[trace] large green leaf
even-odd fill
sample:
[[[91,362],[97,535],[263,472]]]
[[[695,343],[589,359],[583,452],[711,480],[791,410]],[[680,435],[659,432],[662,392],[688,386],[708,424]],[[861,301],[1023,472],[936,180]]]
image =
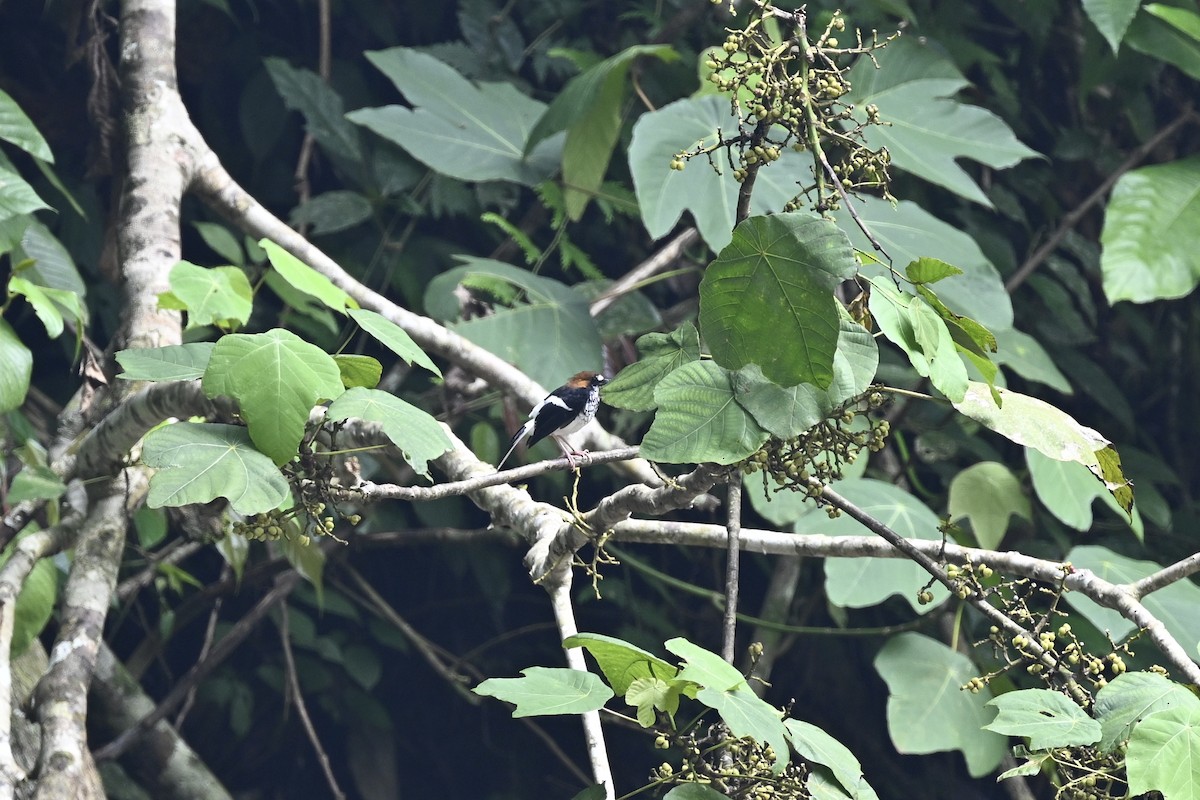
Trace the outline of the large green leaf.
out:
[[[874,337],[859,324],[847,318],[843,311],[839,324],[840,329],[833,361],[833,380],[827,389],[821,389],[811,384],[783,387],[766,379],[757,365],[750,365],[738,371],[733,378],[739,404],[751,413],[759,424],[775,436],[785,439],[799,435],[827,416],[835,407],[865,391],[875,376],[878,363],[878,350]]]
[[[521,670],[522,678],[491,678],[482,682],[472,690],[476,694],[495,697],[515,705],[514,717],[572,714],[580,714],[600,709],[613,695],[613,691],[592,673],[566,668],[529,667]]]
[[[870,125],[864,131],[868,147],[889,149],[894,166],[946,188],[970,200],[992,207],[991,201],[955,160],[964,157],[1001,170],[1038,154],[1018,141],[1002,119],[984,109],[959,103],[951,97],[969,84],[952,62],[931,45],[904,36],[869,59],[859,59],[848,76],[853,89],[845,99],[858,110],[874,103],[886,125]]]
[[[11,505],[30,500],[53,500],[63,496],[67,489],[60,476],[47,466],[26,464],[11,480],[6,493],[6,501]]]
[[[8,322],[0,318],[0,413],[10,411],[21,406],[29,389],[33,362],[32,353],[19,338]]]
[[[704,157],[693,158],[683,171],[670,169],[671,163],[678,153],[714,144],[719,134],[728,137],[738,129],[739,120],[732,114],[728,97],[709,95],[680,100],[641,116],[635,124],[629,150],[629,165],[643,221],[651,236],[658,238],[670,232],[684,211],[690,211],[702,237],[712,250],[721,251],[731,240],[740,185],[734,178],[724,151],[715,152],[711,161]],[[768,214],[780,212],[798,194],[798,182],[812,179],[812,161],[807,155],[787,149],[769,167],[759,171],[750,203],[750,214]]]
[[[677,674],[680,680],[691,681],[702,687],[719,690],[735,689],[747,683],[744,675],[735,667],[727,662],[719,655],[697,645],[682,637],[678,637],[667,641],[664,645],[668,651],[683,658],[687,665]]]
[[[661,379],[685,363],[699,360],[701,352],[699,334],[695,326],[690,321],[684,323],[671,334],[648,333],[638,339],[636,345],[641,358],[636,362],[626,367],[606,385],[602,389],[602,396],[607,403],[616,407],[639,411],[648,411],[657,407],[654,397],[654,391]]]
[[[33,567],[22,583],[15,605],[13,629],[9,657],[15,657],[24,652],[28,647],[42,632],[54,614],[59,588],[59,578],[58,569],[51,559],[41,559]]]
[[[1101,724],[1087,715],[1084,709],[1061,692],[1045,689],[1026,689],[1007,693],[989,701],[987,705],[998,709],[997,717],[984,728],[1001,734],[1029,738],[1029,749],[1034,750],[1090,745],[1101,739]]]
[[[731,464],[755,452],[769,436],[737,402],[731,374],[711,361],[695,361],[683,365],[662,379],[655,390],[654,397],[659,408],[653,423],[643,439],[640,452],[645,458],[670,463],[690,463],[709,462]]]
[[[38,210],[49,208],[26,181],[13,169],[11,164],[0,152],[0,221],[31,213]]]
[[[1139,7],[1140,0],[1081,0],[1084,11],[1109,44],[1114,54],[1118,51],[1122,40]]]
[[[846,746],[815,725],[795,719],[786,719],[784,723],[789,743],[798,754],[811,764],[827,767],[849,798],[867,797],[863,789],[867,789],[860,762]]]
[[[912,201],[901,201],[894,205],[883,199],[867,197],[856,203],[857,215],[897,265],[918,261],[923,257],[935,258],[962,269],[963,274],[937,282],[937,294],[953,311],[976,320],[994,332],[1011,328],[1013,320],[1012,304],[999,273],[968,234],[934,216]],[[842,208],[834,216],[858,250],[882,259],[846,210]],[[891,280],[883,268],[867,263],[863,269],[864,274],[879,279]]]
[[[917,373],[929,378],[932,384],[953,402],[963,401],[968,388],[968,375],[946,322],[923,298],[899,292],[881,278],[872,281],[872,288],[869,304],[872,316],[886,337],[904,350]]]
[[[1110,442],[1093,429],[1080,424],[1063,411],[1041,400],[1005,389],[996,389],[1004,405],[998,407],[987,384],[971,382],[964,398],[954,404],[960,412],[1016,443],[1031,447],[1053,459],[1081,463],[1100,479],[1127,514],[1132,512],[1133,498],[1132,490],[1121,469],[1119,457]]]
[[[363,388],[374,389],[378,384],[382,376],[383,368],[379,361],[369,356],[353,354],[333,354],[333,358],[339,369],[343,385],[348,389],[355,388]]]
[[[694,682],[703,687],[696,692],[696,699],[718,712],[734,737],[752,737],[757,741],[771,745],[775,753],[774,772],[780,773],[789,761],[789,750],[780,712],[755,694],[742,674],[716,654],[698,646],[683,638],[676,638],[665,642],[665,648],[686,660],[686,665],[679,673],[678,679]]]
[[[683,99],[641,116],[635,124],[628,153],[629,165],[645,228],[654,239],[668,234],[685,210],[690,211],[704,241],[716,252],[731,242],[738,186],[732,177],[732,169],[720,153],[715,157],[711,166],[703,159],[695,159],[682,171],[670,170],[670,164],[679,152],[688,150],[700,144],[711,145],[717,140],[718,131],[735,131],[728,98],[711,96],[695,99]]]
[[[472,83],[441,60],[409,48],[398,47],[367,53],[367,58],[391,80],[413,107],[392,106],[361,109],[347,114],[347,118],[400,145],[418,160],[438,172],[465,181],[508,180],[533,187],[550,176],[558,165],[563,140],[557,136],[542,141],[526,159],[523,151],[533,127],[547,106],[521,93],[510,83]]]
[[[206,268],[181,260],[172,267],[169,276],[171,295],[160,297],[160,305],[188,311],[188,328],[214,325],[225,330],[243,325],[248,321],[252,309],[253,293],[248,279],[240,268],[232,266]]]
[[[1200,606],[1200,587],[1187,577],[1174,582],[1142,598],[1142,602],[1149,611],[1166,626],[1168,632],[1188,650],[1194,653],[1200,640],[1200,617],[1195,612]],[[1131,583],[1161,570],[1162,566],[1154,562],[1132,559],[1115,553],[1104,547],[1093,545],[1075,546],[1064,559],[1076,567],[1089,569],[1105,580],[1118,584]],[[1101,631],[1108,631],[1115,641],[1121,641],[1135,630],[1136,626],[1116,611],[1099,605],[1079,592],[1070,592],[1065,595],[1068,603]]]
[[[1101,725],[1102,735],[1098,745],[1102,752],[1108,752],[1129,738],[1134,725],[1151,713],[1173,707],[1180,707],[1200,711],[1200,700],[1184,686],[1156,673],[1148,672],[1132,672],[1119,675],[1097,692],[1093,713]]]
[[[632,61],[640,56],[654,56],[668,61],[679,57],[669,45],[637,45],[628,48],[587,69],[566,84],[530,132],[524,151],[527,155],[548,136],[565,129],[567,133],[563,151],[564,198],[569,218],[578,220],[593,193],[600,188],[621,128],[622,108],[626,95],[626,77]]]
[[[982,462],[964,469],[953,478],[949,489],[948,510],[952,522],[964,519],[969,520],[979,546],[989,550],[999,546],[1007,529],[1010,515],[1016,515],[1028,520],[1032,519],[1030,503],[1015,475],[1003,464],[995,462]],[[1100,484],[1089,476],[1091,483],[1099,490]]]
[[[833,222],[801,212],[748,218],[735,229],[732,241],[708,268],[700,287],[700,330],[717,363],[732,371],[751,363],[759,365],[766,377],[784,387],[809,382],[824,390],[833,381],[833,361],[838,338],[838,304],[832,293],[838,282],[853,275],[858,266],[847,238]]]
[[[1134,49],[1151,57],[1173,65],[1194,79],[1200,80],[1200,17],[1194,10],[1151,2],[1135,17],[1126,34],[1125,41]]]
[[[1110,303],[1126,300],[1142,302],[1181,297],[1192,292],[1200,278],[1200,263],[1194,256],[1200,249],[1200,155],[1178,161],[1145,167],[1126,173],[1118,180],[1106,210],[1101,240],[1102,248],[1101,263],[1104,291]]]
[[[412,339],[404,329],[376,312],[366,309],[349,309],[349,315],[366,332],[409,364],[416,364],[441,377],[440,370]]]
[[[464,265],[444,272],[428,284],[425,302],[427,312],[440,319],[454,319],[459,310],[454,291],[457,286],[477,281],[499,283],[506,291],[517,286],[525,298],[509,307],[495,306],[491,314],[451,324],[454,330],[482,347],[516,365],[544,387],[558,386],[576,372],[587,369],[598,370],[602,367],[601,341],[584,296],[566,285],[508,264],[488,259],[459,256]]]
[[[15,145],[36,158],[46,162],[53,162],[53,155],[47,143],[36,127],[8,93],[0,88],[0,139]]]
[[[888,686],[887,721],[893,744],[900,753],[919,754],[949,750],[962,750],[970,774],[977,777],[987,774],[997,767],[1007,751],[1004,737],[983,729],[994,716],[986,706],[992,694],[986,687],[977,694],[962,690],[962,686],[978,674],[978,668],[964,655],[929,637],[916,633],[903,633],[889,640],[876,657],[875,668]]]
[[[1074,393],[1072,386],[1039,342],[1031,336],[1015,329],[995,331],[999,351],[991,357],[995,362],[1006,367],[1027,380],[1039,382],[1061,393],[1069,395]]]
[[[15,252],[13,262],[19,263],[28,259],[34,263],[22,269],[23,274],[35,283],[43,287],[61,290],[75,294],[82,301],[86,296],[86,286],[69,252],[47,227],[33,219],[22,234],[20,246]]]
[[[342,99],[328,83],[312,71],[293,67],[284,60],[277,58],[265,58],[263,63],[270,78],[288,108],[304,115],[307,132],[311,134],[327,155],[339,163],[361,171],[364,158],[364,151],[359,130],[346,120]]]
[[[565,648],[582,647],[592,655],[614,691],[619,695],[625,695],[633,681],[642,678],[674,679],[680,671],[675,666],[645,650],[622,640],[600,634],[582,633],[567,638],[562,642]]]
[[[224,336],[216,343],[202,380],[202,386],[208,397],[227,396],[236,399],[255,445],[278,464],[283,464],[295,456],[310,412],[317,401],[338,398],[344,391],[337,365],[328,354],[287,330],[275,329],[261,334],[232,334]]]
[[[197,379],[202,377],[210,359],[216,343],[210,342],[195,342],[182,345],[175,345],[156,348],[142,348],[122,350],[116,353],[116,359],[123,371],[118,377],[127,380],[164,381]]]
[[[76,296],[58,290],[48,290],[33,283],[18,273],[8,280],[8,291],[11,296],[23,296],[30,305],[45,328],[49,338],[57,338],[64,330],[64,320],[58,306],[51,298],[50,292],[57,293],[59,301],[75,302],[75,308],[80,309]]]
[[[451,449],[452,444],[439,423],[429,414],[384,391],[359,387],[348,390],[330,404],[326,419],[335,420],[354,418],[379,423],[383,432],[402,452],[406,461],[421,475],[429,477],[428,462]]]
[[[1040,501],[1059,521],[1077,530],[1086,531],[1091,529],[1093,519],[1092,506],[1095,499],[1099,497],[1112,507],[1115,513],[1129,525],[1140,541],[1144,536],[1144,527],[1138,508],[1134,508],[1132,516],[1124,513],[1113,497],[1088,469],[1078,463],[1052,459],[1034,449],[1026,448],[1026,458],[1033,487]]]
[[[304,202],[292,211],[288,221],[294,226],[311,225],[311,235],[318,236],[348,230],[370,219],[374,211],[369,198],[358,192],[346,190],[334,190],[317,195]]]
[[[152,431],[144,439],[141,461],[156,470],[151,479],[147,503],[152,508],[208,503],[220,496],[228,499],[234,510],[245,515],[269,511],[278,507],[289,495],[288,483],[272,461],[252,445],[246,429],[233,425],[183,422],[164,426]]]
[[[930,589],[934,596],[934,603],[919,604],[916,593],[930,580],[929,574],[909,559],[833,558],[825,561],[826,593],[830,602],[840,607],[859,608],[877,605],[892,595],[899,594],[920,614],[931,610],[949,594],[945,586],[935,583]],[[911,539],[940,540],[939,518],[924,504],[900,488],[886,482],[870,479],[849,479],[838,483],[836,490],[857,506],[904,537]],[[837,535],[870,535],[870,530],[845,514],[831,520],[823,514],[801,516],[794,527],[797,533]]]
[[[319,301],[327,307],[339,313],[346,313],[347,308],[356,308],[358,304],[343,290],[338,287],[327,278],[269,239],[262,239],[257,243],[264,249],[273,268],[292,288]]]
[[[1174,707],[1152,713],[1135,726],[1130,738],[1125,758],[1130,796],[1138,796],[1153,791],[1159,791],[1165,800],[1197,800],[1200,796],[1200,709],[1193,707]]]

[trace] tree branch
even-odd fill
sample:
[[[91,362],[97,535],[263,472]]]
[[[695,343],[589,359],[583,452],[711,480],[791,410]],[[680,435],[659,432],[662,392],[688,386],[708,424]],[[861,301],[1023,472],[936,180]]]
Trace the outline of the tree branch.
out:
[[[104,622],[115,585],[128,522],[128,508],[139,503],[147,484],[140,471],[127,471],[128,488],[120,478],[107,484],[107,495],[96,501],[81,530],[73,564],[65,585],[62,604],[62,622],[51,653],[50,667],[35,689],[37,715],[42,725],[40,771],[34,796],[39,800],[65,797],[104,798],[87,744],[87,694],[103,635]]]
[[[1130,592],[1136,599],[1140,599],[1157,590],[1200,571],[1200,551],[1129,585]]]
[[[572,567],[570,562],[564,562],[556,566],[543,583],[550,596],[551,604],[562,641],[578,633],[570,595],[572,579]],[[615,788],[598,710],[582,714],[586,744],[595,782],[604,786],[606,800],[616,800]],[[581,648],[564,648],[568,667],[587,673],[588,667]]]
[[[207,658],[194,665],[173,687],[153,711],[140,719],[135,725],[95,752],[96,761],[120,757],[148,730],[166,717],[181,702],[186,698],[191,686],[203,680],[215,667],[224,662],[249,635],[270,609],[287,598],[302,579],[297,571],[291,570],[279,575],[273,588],[215,644]]]
[[[728,663],[733,664],[736,657],[736,630],[739,584],[741,515],[742,488],[741,473],[735,471],[729,475],[727,486],[727,541],[726,556],[727,560],[722,645],[722,655]]]
[[[231,800],[231,796],[192,749],[165,720],[161,720],[135,740],[135,747],[130,748],[121,759],[121,764],[152,797],[170,797],[182,800]],[[140,719],[153,712],[155,706],[153,701],[117,659],[106,644],[99,651],[89,698],[94,723],[100,736],[115,736],[127,728],[135,727]]]
[[[652,276],[668,268],[680,258],[684,250],[699,240],[699,231],[693,227],[685,230],[628,273],[612,283],[602,294],[592,301],[589,311],[593,317],[598,316],[622,295],[635,290]]]
[[[1122,176],[1139,165],[1154,149],[1171,136],[1181,127],[1197,115],[1189,102],[1177,117],[1136,148],[1125,161],[1106,177],[1104,181],[1081,203],[1065,215],[1058,227],[1044,243],[1020,265],[1004,284],[1010,294],[1029,277],[1057,248],[1061,242],[1091,208],[1102,201]]]
[[[1018,553],[992,551],[933,540],[903,539],[905,551],[884,540],[869,536],[840,536],[804,535],[744,528],[741,535],[742,550],[766,554],[807,556],[827,558],[910,558],[908,550],[918,551],[932,564],[934,558],[943,558],[947,563],[987,565],[1007,574],[1029,578],[1052,585],[1063,584],[1067,590],[1076,591],[1115,611],[1150,633],[1151,638],[1171,663],[1189,682],[1200,683],[1200,668],[1177,642],[1130,592],[1130,587],[1109,583],[1087,569],[1064,569],[1064,564]],[[615,541],[682,545],[724,548],[727,544],[727,530],[721,525],[630,519],[616,524],[611,531]],[[1008,618],[989,605],[984,604],[1003,619]],[[1015,623],[1008,622],[1004,627],[1011,630]]]
[[[252,235],[269,238],[334,283],[363,307],[375,311],[406,330],[424,350],[448,359],[469,372],[521,398],[532,407],[547,395],[546,390],[508,362],[430,319],[405,309],[353,278],[328,256],[272,214],[235,182],[205,143],[199,141],[202,165],[193,187],[203,201],[238,228]],[[627,446],[625,442],[603,430],[594,420],[581,432],[585,442],[594,450],[613,450]],[[657,486],[660,480],[645,461],[630,461],[625,468],[630,476],[642,482]]]
[[[336,493],[341,499],[374,502],[382,500],[428,501],[463,495],[489,486],[506,485],[531,479],[551,472],[573,469],[576,464],[588,465],[609,463],[638,457],[638,447],[627,447],[616,450],[598,453],[589,453],[585,458],[575,457],[573,462],[564,457],[546,460],[533,464],[462,480],[442,483],[428,487],[381,484],[365,481],[352,487],[339,488]]]

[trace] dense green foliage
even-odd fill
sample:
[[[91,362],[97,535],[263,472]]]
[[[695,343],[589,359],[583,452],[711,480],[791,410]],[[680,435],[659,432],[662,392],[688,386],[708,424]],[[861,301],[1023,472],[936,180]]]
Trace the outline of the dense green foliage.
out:
[[[1200,80],[1200,17],[1192,6],[1114,0],[962,3],[891,0],[809,5],[805,37],[823,56],[795,59],[784,14],[741,33],[754,11],[688,0],[361,3],[332,6],[328,75],[320,75],[316,6],[183,2],[179,9],[179,88],[195,124],[242,187],[331,256],[354,280],[495,354],[547,388],[586,368],[610,373],[601,421],[675,476],[697,464],[737,465],[746,478],[742,527],[838,537],[867,535],[863,522],[813,502],[819,481],[905,538],[1023,553],[1128,586],[1195,552],[1197,419],[1200,307],[1188,299],[1200,278],[1200,120],[1191,108]],[[662,770],[727,732],[754,772],[738,790],[784,776],[815,797],[1003,797],[999,773],[1025,778],[1038,796],[1160,791],[1170,800],[1198,781],[1197,704],[1176,667],[1129,618],[1043,575],[1040,587],[983,563],[945,563],[943,584],[908,559],[804,558],[787,573],[779,556],[743,553],[738,650],[762,640],[767,659],[720,660],[724,553],[699,547],[597,542],[572,596],[595,674],[563,669],[559,632],[511,537],[466,497],[370,503],[330,485],[439,482],[437,459],[457,446],[438,422],[493,464],[529,405],[503,396],[274,242],[247,234],[193,197],[182,205],[183,254],[158,305],[185,313],[184,344],[125,350],[113,218],[124,175],[110,22],[68,9],[12,0],[0,4],[0,257],[7,288],[0,325],[4,509],[48,499],[38,525],[56,523],[68,490],[46,451],[82,384],[77,364],[101,363],[109,383],[198,381],[205,397],[239,411],[154,428],[131,459],[156,470],[121,575],[153,578],[110,615],[106,640],[152,695],[160,696],[251,607],[280,569],[308,579],[265,626],[288,631],[295,659],[269,634],[250,640],[200,684],[181,731],[227,786],[252,798],[323,796],[328,782],[289,700],[295,674],[335,777],[352,796],[572,797],[588,784],[577,714],[609,705],[630,718],[606,731],[618,795],[652,783],[677,800],[726,796]],[[1191,659],[1200,653],[1200,588],[1187,576],[1141,599]],[[56,561],[41,560],[23,585],[13,650],[53,636]],[[575,486],[563,471],[530,480],[533,498],[586,511],[630,480],[594,465]],[[607,288],[691,225],[698,230],[679,258],[596,312]],[[983,597],[1036,635],[1016,638],[963,600]],[[702,503],[670,519],[725,524],[723,511]],[[206,543],[180,564],[158,558],[185,539]],[[1038,662],[1048,650],[1077,673],[1066,681]],[[214,531],[185,512],[217,510]],[[361,420],[379,435],[346,441]]]

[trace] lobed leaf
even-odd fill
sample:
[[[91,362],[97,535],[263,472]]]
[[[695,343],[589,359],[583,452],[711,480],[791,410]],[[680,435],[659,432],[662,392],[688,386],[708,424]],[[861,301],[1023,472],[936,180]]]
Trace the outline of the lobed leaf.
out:
[[[338,420],[353,418],[379,423],[383,432],[401,452],[410,466],[421,475],[429,477],[428,462],[440,456],[452,448],[452,444],[439,422],[426,412],[386,392],[370,388],[352,387],[331,403],[327,412],[327,419]]]
[[[181,422],[161,427],[150,432],[143,440],[142,462],[157,470],[151,478],[147,504],[153,508],[209,503],[220,496],[226,498],[236,512],[246,515],[269,511],[278,507],[290,494],[288,482],[268,457],[254,447],[245,428],[226,424]]]
[[[1030,750],[1042,750],[1089,745],[1101,739],[1101,724],[1093,719],[1077,704],[1061,692],[1045,689],[1025,689],[1006,693],[989,701],[987,705],[997,709],[998,715],[984,729],[1011,736],[1028,737]]]
[[[550,176],[558,165],[563,140],[557,136],[544,140],[525,157],[525,145],[536,121],[542,116],[547,106],[523,94],[510,83],[473,83],[445,63],[432,56],[410,48],[398,47],[366,53],[368,60],[391,80],[413,107],[392,106],[360,109],[346,115],[351,121],[367,127],[404,148],[419,161],[438,172],[460,180],[478,182],[504,179],[533,187]]]
[[[755,452],[769,436],[737,402],[731,375],[711,361],[696,361],[685,364],[664,377],[655,389],[654,400],[659,407],[653,423],[643,439],[640,451],[644,458],[671,463],[690,463],[711,462],[721,464],[732,464]]]
[[[124,371],[117,377],[126,380],[155,381],[190,380],[201,378],[206,370],[216,342],[194,342],[181,345],[173,345],[155,348],[137,348],[118,351],[115,358]]]
[[[202,388],[208,397],[227,396],[236,400],[251,437],[257,447],[280,465],[295,456],[311,411],[317,401],[338,398],[344,390],[337,365],[328,354],[287,330],[275,329],[261,334],[230,334],[221,338],[214,347],[202,380]]]
[[[838,282],[854,275],[858,266],[848,240],[833,222],[800,211],[775,215],[750,217],[735,228],[732,241],[707,268],[700,287],[700,330],[717,364],[734,371],[748,364],[758,364],[767,378],[784,387],[808,382],[824,390],[832,383],[834,354],[838,337],[838,304],[832,293]]]
[[[472,690],[476,694],[493,697],[516,705],[513,717],[571,714],[580,714],[600,709],[613,695],[613,691],[595,675],[588,672],[563,668],[530,667],[521,670],[522,678],[490,678],[482,682]]]
[[[999,765],[1007,750],[1003,737],[984,729],[994,715],[986,706],[992,696],[986,687],[977,695],[960,688],[977,673],[977,667],[964,655],[935,640],[921,634],[909,632],[891,638],[875,657],[875,668],[888,687],[887,722],[892,741],[899,753],[920,754],[958,749],[965,757],[969,773],[976,777],[989,773]]]

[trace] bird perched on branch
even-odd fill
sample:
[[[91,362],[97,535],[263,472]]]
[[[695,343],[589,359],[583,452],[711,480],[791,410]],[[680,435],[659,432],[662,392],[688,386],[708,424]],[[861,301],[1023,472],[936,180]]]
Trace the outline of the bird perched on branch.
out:
[[[573,466],[572,456],[587,454],[576,450],[565,437],[582,429],[593,419],[600,402],[599,389],[608,380],[601,374],[590,371],[582,371],[573,376],[566,384],[554,390],[533,408],[528,419],[512,438],[508,450],[498,465],[497,470],[501,469],[521,440],[527,440],[528,447],[549,436],[553,438]]]

